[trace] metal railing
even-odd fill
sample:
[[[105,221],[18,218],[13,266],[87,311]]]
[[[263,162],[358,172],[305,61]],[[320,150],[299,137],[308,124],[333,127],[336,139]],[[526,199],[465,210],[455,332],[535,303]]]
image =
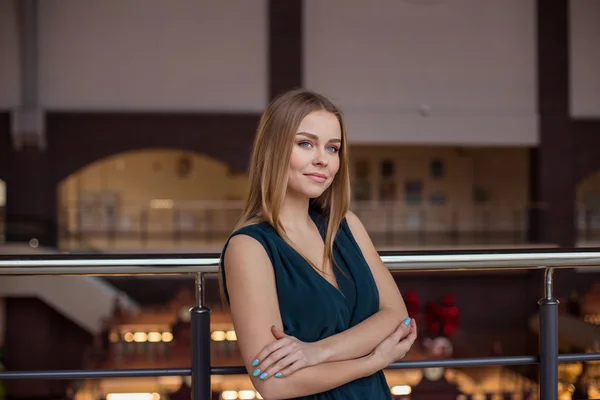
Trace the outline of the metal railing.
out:
[[[46,275],[63,276],[76,275],[93,276],[195,274],[196,305],[190,309],[192,334],[192,368],[157,369],[71,370],[49,371],[14,371],[0,372],[0,380],[17,379],[79,379],[121,377],[192,376],[192,400],[211,399],[210,375],[247,374],[246,367],[211,367],[210,350],[210,309],[206,307],[203,297],[204,279],[206,274],[218,272],[218,254],[198,255],[154,255],[141,257],[137,255],[60,255],[0,256],[0,275]],[[530,269],[544,270],[544,296],[539,300],[540,336],[538,356],[483,357],[442,360],[402,361],[392,363],[388,369],[491,366],[540,364],[539,394],[542,400],[558,399],[558,363],[565,362],[600,360],[600,353],[570,354],[558,354],[558,302],[553,295],[553,284],[554,270],[562,268],[600,268],[600,251],[588,249],[573,251],[550,250],[477,252],[478,251],[449,254],[430,252],[426,254],[381,253],[381,259],[391,271],[464,271],[487,270]]]
[[[245,204],[238,200],[213,200],[185,201],[169,199],[156,199],[145,202],[117,204],[97,192],[97,196],[81,202],[63,202],[59,207],[59,229],[62,247],[74,249],[89,242],[101,248],[117,248],[125,241],[129,246],[146,247],[150,243],[161,247],[167,245],[197,245],[201,242],[209,246],[220,247],[234,228]],[[377,245],[393,247],[396,243],[413,245],[472,244],[488,245],[493,244],[521,244],[526,242],[527,220],[530,207],[524,204],[482,204],[455,206],[428,204],[411,205],[401,201],[376,201],[354,200],[351,208],[364,221],[365,227]]]

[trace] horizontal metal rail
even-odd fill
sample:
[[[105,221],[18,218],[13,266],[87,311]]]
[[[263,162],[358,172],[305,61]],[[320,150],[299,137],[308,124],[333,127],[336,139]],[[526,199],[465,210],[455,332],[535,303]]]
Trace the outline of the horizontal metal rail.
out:
[[[191,376],[192,368],[173,368],[171,369],[123,369],[101,370],[85,370],[30,371],[0,372],[0,379],[8,380],[27,379],[87,379],[133,377]],[[444,367],[444,368],[519,365],[527,365],[540,364],[539,356],[507,356],[505,357],[492,357],[460,358],[441,360],[401,361],[390,364],[386,369],[414,369]],[[600,360],[600,353],[583,353],[581,354],[562,354],[558,356],[559,363]],[[211,375],[244,375],[248,372],[245,367],[228,367],[210,367]]]
[[[76,379],[130,377],[192,376],[192,400],[211,399],[210,375],[247,374],[246,367],[212,367],[210,363],[210,352],[204,350],[210,347],[210,310],[202,302],[205,274],[218,272],[219,254],[194,255],[190,254],[127,255],[95,255],[43,254],[23,256],[0,255],[0,275],[54,275],[61,276],[164,275],[195,274],[196,305],[190,309],[192,333],[192,368],[55,371],[12,371],[0,372],[0,380],[19,379]],[[522,356],[467,358],[462,359],[402,361],[391,364],[388,369],[428,368],[433,367],[467,367],[540,364],[539,394],[541,399],[556,399],[558,395],[558,362],[567,362],[600,360],[600,353],[572,354],[558,354],[558,303],[553,294],[553,279],[555,268],[600,268],[600,251],[593,249],[561,250],[557,249],[461,251],[450,254],[443,252],[431,252],[420,254],[408,252],[380,252],[381,259],[391,271],[479,271],[521,269],[535,269],[544,270],[544,295],[539,301],[540,337],[539,356]]]
[[[0,255],[0,275],[86,275],[90,276],[175,274],[198,273],[218,273],[219,258],[218,254],[194,255],[187,254],[151,255],[89,255],[49,254],[21,256]],[[591,250],[562,251],[554,249],[546,251],[535,249],[529,251],[521,249],[517,251],[508,250],[504,251],[467,252],[463,251],[450,253],[429,252],[426,254],[381,252],[381,259],[391,271],[453,271],[530,269],[588,267],[600,268],[600,253],[597,249]]]

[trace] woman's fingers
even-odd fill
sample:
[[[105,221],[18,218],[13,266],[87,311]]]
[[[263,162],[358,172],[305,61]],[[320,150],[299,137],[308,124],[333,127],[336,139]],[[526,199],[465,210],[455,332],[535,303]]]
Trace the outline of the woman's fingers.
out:
[[[298,370],[307,366],[306,360],[300,352],[295,352],[286,356],[276,363],[271,367],[265,371],[268,375],[264,378],[273,377],[279,378],[284,376],[288,376]]]
[[[408,334],[406,338],[411,344],[412,345],[416,339],[417,337],[417,327],[416,322],[413,318],[410,323],[410,329]]]
[[[283,363],[280,368],[286,367],[289,363],[296,361],[296,359],[290,360],[289,355],[295,353],[297,346],[292,342],[291,342],[278,349],[273,352],[269,355],[262,361],[258,364],[257,368],[253,374],[255,376],[259,376],[263,379],[270,375],[270,370],[274,365]]]
[[[408,318],[401,322],[395,331],[389,336],[390,340],[392,340],[396,343],[398,342],[409,333],[412,321],[414,321],[410,318]]]
[[[396,348],[397,354],[396,360],[404,357],[411,348],[415,341],[417,337],[417,328],[415,320],[411,320],[410,325],[410,329],[407,335],[402,339],[398,343]]]
[[[289,376],[295,372],[305,367],[302,362],[303,361],[296,361],[290,365],[286,368],[277,372],[273,375],[277,378],[282,378],[288,376]]]
[[[278,339],[266,345],[256,357],[253,361],[252,366],[255,367],[272,353],[292,341],[288,338],[281,338],[283,339]]]

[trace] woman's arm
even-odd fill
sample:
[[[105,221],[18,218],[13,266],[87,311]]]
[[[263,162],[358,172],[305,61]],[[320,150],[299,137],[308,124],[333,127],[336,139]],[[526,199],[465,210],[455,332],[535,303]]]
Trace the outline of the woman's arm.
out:
[[[287,377],[267,379],[259,383],[255,383],[255,386],[263,398],[267,400],[274,400],[295,398],[324,392],[336,388],[354,380],[369,376],[385,367],[382,365],[378,365],[375,355],[370,355],[359,359],[320,364],[302,369]]]
[[[347,382],[348,376],[354,375],[356,379],[369,375],[384,368],[393,362],[404,357],[411,348],[417,336],[417,325],[412,319],[408,325],[402,324],[389,336],[382,341],[370,354],[359,359],[353,360],[325,363],[305,368],[288,377],[280,379],[274,379],[265,385],[271,385],[268,393],[274,395],[267,397],[261,394],[265,399],[273,400],[278,399],[286,399],[291,397],[304,396],[322,392],[334,387],[337,387]],[[323,380],[323,376],[327,376],[327,381]],[[274,381],[280,384],[275,386]]]
[[[272,325],[282,326],[275,283],[273,268],[265,251],[257,241],[247,235],[237,235],[231,239],[224,257],[231,312],[241,354],[254,386],[265,399],[279,399],[302,396],[326,391],[361,377],[367,376],[383,368],[379,359],[369,356],[358,359],[339,362],[327,363],[305,368],[289,377],[269,379],[270,375],[261,379],[262,370],[254,375],[253,362],[256,354],[274,339],[271,329]]]
[[[395,330],[402,323],[409,325],[410,321],[403,299],[393,278],[386,266],[382,263],[381,259],[366,230],[356,215],[349,211],[346,217],[349,226],[370,268],[379,292],[380,301],[379,311],[355,326],[345,331],[313,343],[306,343],[284,334],[279,328],[280,324],[276,324],[272,331],[273,336],[277,339],[261,349],[255,356],[259,363],[259,368],[263,370],[284,370],[286,375],[295,373],[303,368],[323,363],[348,360],[359,358],[368,354]]]
[[[392,275],[382,261],[366,230],[360,220],[353,212],[349,211],[346,216],[348,224],[371,270],[379,292],[380,300],[379,311],[373,315],[350,329],[317,342],[323,353],[323,362],[346,360],[361,357],[369,353],[395,330],[404,321],[410,322],[405,304]]]

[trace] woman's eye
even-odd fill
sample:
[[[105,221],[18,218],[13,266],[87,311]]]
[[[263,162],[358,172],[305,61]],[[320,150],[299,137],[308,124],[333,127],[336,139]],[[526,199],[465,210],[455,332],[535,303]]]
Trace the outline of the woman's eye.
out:
[[[301,142],[300,141],[299,146],[303,147],[307,147],[311,145],[309,142]]]
[[[339,150],[338,148],[334,146],[330,146],[329,148],[328,146],[328,150],[333,153],[337,153]]]

